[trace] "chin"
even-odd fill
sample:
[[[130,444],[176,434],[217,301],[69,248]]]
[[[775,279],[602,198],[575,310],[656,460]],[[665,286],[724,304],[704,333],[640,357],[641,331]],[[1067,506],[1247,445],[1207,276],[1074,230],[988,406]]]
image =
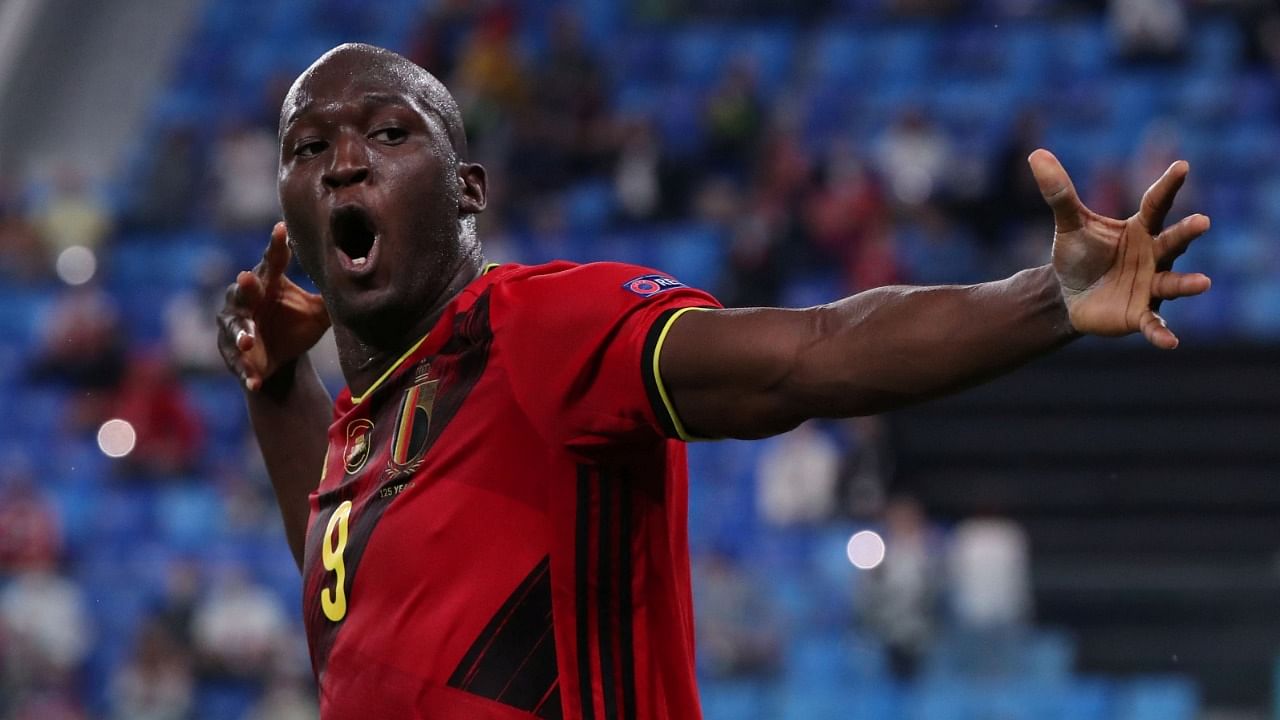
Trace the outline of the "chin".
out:
[[[335,323],[346,327],[357,335],[374,337],[393,336],[405,332],[413,322],[411,314],[405,311],[405,303],[387,289],[382,289],[336,293],[330,304],[330,311]]]

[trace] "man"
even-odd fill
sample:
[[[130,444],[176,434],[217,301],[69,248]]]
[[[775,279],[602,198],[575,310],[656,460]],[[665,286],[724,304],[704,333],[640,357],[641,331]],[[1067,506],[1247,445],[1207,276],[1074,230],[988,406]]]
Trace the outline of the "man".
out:
[[[623,265],[484,266],[474,222],[486,203],[486,171],[470,161],[458,106],[437,79],[393,52],[346,44],[326,54],[296,80],[282,107],[279,193],[284,212],[260,265],[236,278],[219,319],[221,353],[244,384],[250,415],[276,491],[291,548],[304,573],[304,617],[325,718],[698,718],[688,559],[684,439],[725,437],[755,438],[785,431],[807,418],[875,413],[981,382],[1084,334],[1117,335],[1139,332],[1161,349],[1178,343],[1154,310],[1159,301],[1205,292],[1207,276],[1171,272],[1172,261],[1209,226],[1198,214],[1159,231],[1188,167],[1177,162],[1146,193],[1139,213],[1125,221],[1098,217],[1084,208],[1056,158],[1041,150],[1029,160],[1058,224],[1051,265],[972,287],[880,288],[814,309],[723,309],[708,295],[652,270]],[[331,323],[348,387],[331,404],[305,354]],[[310,295],[283,276],[292,251],[321,293]]]

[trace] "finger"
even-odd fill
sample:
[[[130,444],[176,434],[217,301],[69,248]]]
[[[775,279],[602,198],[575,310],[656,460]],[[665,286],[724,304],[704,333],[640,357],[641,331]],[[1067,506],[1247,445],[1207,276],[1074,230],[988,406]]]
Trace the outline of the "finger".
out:
[[[246,362],[246,356],[238,350],[230,334],[226,332],[220,332],[218,338],[218,348],[226,366],[234,374],[246,388],[251,390],[255,389],[255,384],[260,386],[260,380],[254,376]]]
[[[1046,149],[1038,149],[1029,156],[1028,161],[1042,196],[1052,209],[1055,219],[1056,231],[1064,233],[1080,229],[1084,223],[1080,213],[1083,208],[1071,179],[1056,157]]]
[[[1154,298],[1169,300],[1197,295],[1205,292],[1211,288],[1211,279],[1206,275],[1198,273],[1159,272],[1154,276],[1151,293]]]
[[[1209,230],[1211,226],[1211,221],[1206,215],[1196,214],[1185,218],[1163,232],[1157,237],[1154,252],[1156,262],[1159,269],[1166,270],[1172,267],[1173,262],[1185,252],[1191,243]]]
[[[1143,335],[1152,345],[1160,349],[1171,350],[1176,348],[1179,342],[1177,338],[1168,328],[1163,318],[1151,310],[1147,310],[1141,319],[1140,328]]]
[[[231,313],[225,313],[218,316],[219,334],[219,343],[225,342],[238,353],[244,353],[253,348],[256,337],[256,327],[251,318]]]
[[[1153,236],[1161,230],[1178,192],[1184,183],[1190,168],[1186,161],[1179,160],[1173,163],[1147,190],[1142,199],[1139,211],[1139,220]]]
[[[259,274],[269,283],[279,278],[287,269],[291,256],[287,240],[287,229],[284,222],[277,222],[273,229],[260,266]]]
[[[249,310],[255,310],[266,297],[266,281],[253,272],[243,271],[237,277],[238,294],[239,306]]]

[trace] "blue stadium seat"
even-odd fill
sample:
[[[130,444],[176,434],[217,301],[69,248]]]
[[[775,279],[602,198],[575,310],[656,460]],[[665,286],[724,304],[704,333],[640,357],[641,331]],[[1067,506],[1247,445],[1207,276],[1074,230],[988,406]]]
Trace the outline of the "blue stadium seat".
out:
[[[724,253],[721,235],[715,227],[700,225],[680,225],[665,228],[657,238],[657,255],[654,264],[691,287],[708,289],[714,287],[722,269],[721,264]]]
[[[568,189],[563,196],[566,223],[572,232],[598,232],[604,229],[611,219],[615,211],[615,203],[613,187],[607,180],[590,180],[576,185]]]
[[[1225,74],[1236,73],[1244,53],[1245,40],[1238,24],[1230,19],[1225,19],[1206,21],[1195,21],[1194,41],[1187,44],[1191,55],[1191,64],[1199,70]]]
[[[864,82],[872,68],[873,54],[868,33],[855,27],[833,26],[821,29],[812,41],[808,63],[808,74],[819,87],[829,87],[837,91],[848,92],[851,83]]]
[[[824,686],[820,685],[794,685],[781,701],[781,717],[785,720],[897,720],[902,717],[898,694],[894,687],[886,682],[877,684]]]
[[[207,484],[184,484],[160,489],[157,494],[156,519],[160,536],[168,546],[180,550],[196,550],[222,530],[222,503],[216,491]]]
[[[750,63],[760,87],[766,96],[771,96],[781,89],[792,77],[795,60],[796,39],[793,29],[783,26],[760,26],[738,31],[732,34],[729,44],[730,61],[744,60]]]
[[[710,680],[700,683],[700,690],[703,715],[706,720],[764,720],[772,716],[769,706],[769,692],[758,683],[749,681],[720,681]]]
[[[1094,78],[1104,73],[1113,55],[1112,48],[1104,27],[1100,21],[1080,21],[1072,23],[1059,23],[1054,26],[1050,66],[1055,68],[1055,72],[1067,77]]]
[[[718,80],[730,55],[730,37],[725,30],[717,26],[690,25],[678,29],[671,33],[668,43],[669,68],[673,78],[699,88],[708,88]]]
[[[1116,720],[1193,720],[1199,715],[1200,703],[1198,691],[1193,681],[1183,677],[1153,677],[1132,680],[1120,691],[1116,709]]]

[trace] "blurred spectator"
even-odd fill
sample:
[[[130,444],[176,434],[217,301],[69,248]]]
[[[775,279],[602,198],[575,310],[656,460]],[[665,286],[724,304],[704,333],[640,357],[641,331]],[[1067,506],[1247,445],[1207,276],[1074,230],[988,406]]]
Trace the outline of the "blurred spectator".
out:
[[[814,421],[808,421],[788,433],[765,441],[766,447],[760,457],[757,473],[757,498],[761,516],[768,522],[775,525],[811,524],[829,519],[833,514],[840,459],[839,449]]]
[[[923,285],[968,283],[983,280],[977,244],[964,225],[947,216],[941,208],[931,204],[922,205],[914,221],[906,223],[897,236],[897,250],[901,265],[907,269],[907,279],[910,283]]]
[[[469,34],[477,12],[481,5],[470,0],[443,0],[428,9],[411,41],[407,57],[442,79],[452,77],[455,67],[455,60],[461,53],[462,46]]]
[[[52,309],[38,348],[28,370],[28,377],[32,382],[59,384],[75,391],[70,400],[72,407],[67,416],[72,429],[79,430],[94,427],[104,419],[124,374],[126,362],[126,347],[117,308],[112,298],[98,288],[85,286],[62,293]]]
[[[748,62],[734,62],[729,65],[719,83],[711,92],[706,102],[705,119],[708,164],[712,170],[740,173],[745,171],[745,165],[755,153],[764,126],[764,112],[757,88],[755,73]]]
[[[280,215],[276,191],[276,181],[279,147],[274,128],[243,122],[235,122],[223,133],[212,161],[217,200],[216,209],[218,225],[231,230],[260,230],[265,232]]]
[[[183,227],[192,220],[198,204],[203,196],[202,187],[205,177],[205,156],[200,150],[199,131],[187,124],[179,124],[165,129],[157,146],[145,155],[146,166],[142,172],[127,222],[142,229],[170,229]]]
[[[152,622],[143,625],[137,635],[131,660],[115,672],[110,685],[112,717],[121,720],[186,720],[192,712],[194,683],[189,652],[162,624]]]
[[[1108,20],[1118,48],[1123,56],[1131,60],[1166,60],[1178,57],[1183,51],[1187,36],[1188,24],[1184,2],[1180,0],[1108,0]]]
[[[920,503],[913,498],[901,496],[891,500],[884,512],[886,554],[882,563],[866,573],[858,587],[858,605],[862,619],[868,630],[883,642],[889,654],[891,672],[899,679],[913,678],[939,631],[945,549],[941,532],[929,522]]]
[[[20,689],[19,696],[30,690],[54,690],[56,694],[74,687],[75,676],[93,645],[93,632],[82,592],[76,583],[58,573],[53,562],[17,573],[0,592],[0,658],[3,662],[3,676],[6,681]]]
[[[1032,619],[1032,597],[1029,541],[1022,527],[1010,519],[988,516],[967,519],[958,525],[953,534],[948,560],[950,585],[949,593],[958,626],[961,654],[960,667],[975,675],[1007,675],[1016,669],[1023,636]]]
[[[884,178],[897,204],[908,209],[914,208],[940,196],[947,188],[953,155],[950,138],[920,109],[909,109],[877,140],[875,150],[876,167]]]
[[[312,682],[298,674],[277,670],[272,675],[267,685],[265,693],[250,712],[246,720],[313,720],[318,716],[319,710],[316,700],[316,692]]]
[[[135,449],[124,459],[129,470],[148,477],[180,475],[195,469],[203,443],[203,430],[199,417],[183,387],[166,361],[156,357],[140,356],[131,363],[120,389],[112,414],[132,424],[137,436]]]
[[[194,610],[193,627],[199,672],[202,678],[242,680],[258,684],[266,677],[287,638],[287,617],[278,599],[267,589],[251,582],[242,568],[231,566],[223,569],[213,587],[206,592]]]
[[[156,623],[162,626],[165,634],[183,646],[190,647],[194,645],[194,636],[193,623],[197,604],[200,599],[202,590],[200,564],[193,560],[178,560],[170,563],[165,575],[163,595],[158,606],[154,608],[152,615]]]
[[[955,528],[950,554],[952,597],[957,618],[962,624],[973,627],[987,627],[1023,625],[1031,620],[1032,610],[1029,543],[1025,531],[1013,520],[997,517],[975,517],[964,521]]]
[[[1032,152],[1044,146],[1043,128],[1044,122],[1039,113],[1031,110],[1023,110],[1013,123],[995,158],[990,191],[982,204],[975,228],[977,232],[977,241],[998,254],[1013,243],[1019,229],[1031,222],[1044,221],[1048,216],[1047,209],[1028,163],[1028,158]]]
[[[781,655],[780,636],[777,617],[761,587],[759,580],[750,577],[730,554],[722,550],[712,550],[695,561],[695,573],[699,580],[695,587],[697,645],[700,663],[711,676],[719,678],[764,678],[775,674],[780,668]]]
[[[36,484],[29,457],[8,455],[0,472],[0,580],[11,574],[53,565],[61,552],[61,526],[56,508]]]
[[[884,509],[886,490],[894,472],[895,460],[885,420],[879,415],[846,419],[841,424],[846,437],[846,450],[841,460],[838,497],[842,499],[846,511],[854,517],[862,518],[878,514]]]
[[[228,278],[233,277],[229,258],[222,252],[212,251],[200,265],[196,287],[176,293],[168,299],[164,312],[168,351],[177,369],[185,373],[222,373],[226,370],[216,343],[217,328],[215,318],[224,301]]]
[[[611,150],[611,120],[606,112],[607,93],[601,69],[602,63],[587,45],[582,33],[581,21],[569,5],[564,5],[553,13],[546,57],[537,67],[534,81],[536,90],[530,98],[550,133],[553,148],[564,156],[568,163],[568,172],[575,178],[599,173],[605,169],[605,161]]]
[[[86,716],[80,704],[75,698],[73,688],[60,688],[58,689],[43,689],[31,693],[21,698],[14,698],[15,708],[4,717],[13,720],[83,720]],[[4,702],[0,699],[0,709]]]
[[[882,224],[873,227],[871,232],[863,239],[846,265],[846,292],[852,293],[883,286],[899,284],[904,281],[905,271],[900,264],[897,237],[890,224]]]
[[[6,182],[0,179],[0,280],[18,284],[32,284],[51,278],[52,263],[46,247],[35,228],[23,214],[19,194]]]
[[[1182,135],[1177,120],[1167,117],[1154,117],[1143,129],[1136,152],[1131,156],[1127,182],[1126,207],[1134,208],[1154,179],[1160,177],[1173,162],[1184,158]],[[1176,218],[1183,215],[1181,208],[1197,206],[1194,181],[1180,191],[1169,217]]]
[[[515,17],[513,8],[498,5],[492,6],[481,14],[474,29],[462,45],[450,87],[462,111],[469,138],[474,146],[482,146],[499,130],[522,105],[529,83],[515,44]]]
[[[52,196],[42,209],[37,211],[34,220],[49,251],[49,256],[55,258],[69,247],[80,246],[96,252],[111,231],[112,219],[105,204],[90,191],[87,179],[79,169],[67,165],[58,171]]]
[[[879,232],[890,220],[880,184],[849,141],[835,141],[825,160],[822,183],[809,197],[804,213],[810,234],[818,248],[831,260],[844,267],[856,262],[867,236]]]
[[[662,149],[651,122],[647,119],[637,119],[622,126],[623,138],[614,170],[614,192],[622,212],[630,219],[638,221],[651,219],[658,215],[661,208],[663,189],[661,181]]]

